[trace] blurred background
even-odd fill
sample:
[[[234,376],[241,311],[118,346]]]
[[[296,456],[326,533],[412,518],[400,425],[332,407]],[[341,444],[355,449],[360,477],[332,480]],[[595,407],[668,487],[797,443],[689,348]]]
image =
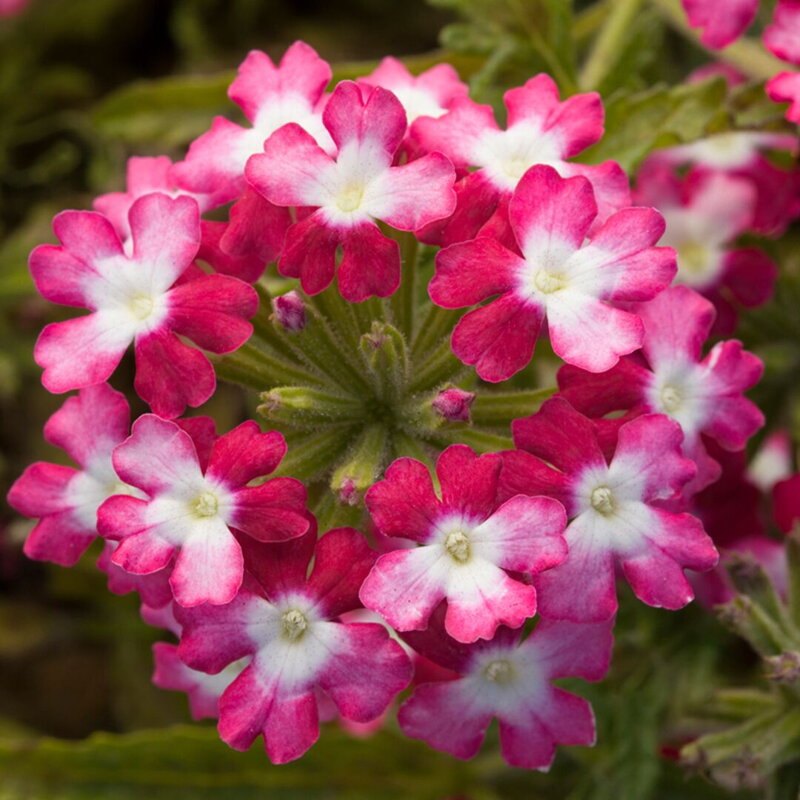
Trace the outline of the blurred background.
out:
[[[592,699],[600,725],[597,749],[565,748],[548,776],[506,768],[490,739],[481,757],[466,765],[399,736],[392,722],[372,740],[358,740],[328,724],[320,742],[300,763],[272,768],[258,744],[248,755],[227,750],[208,723],[190,724],[186,697],[153,688],[151,644],[162,634],[140,622],[135,597],[110,595],[94,549],[72,570],[28,561],[20,547],[32,523],[18,519],[4,502],[0,508],[0,800],[125,798],[411,798],[645,800],[735,797],[686,774],[675,763],[676,750],[692,730],[672,724],[688,706],[701,703],[711,682],[755,663],[750,651],[700,607],[669,614],[624,601],[614,673],[604,684],[579,691]],[[535,46],[509,9],[522,8],[522,20],[531,19],[554,1],[381,0],[77,0],[0,0],[0,74],[0,497],[32,460],[63,461],[64,456],[41,441],[42,424],[64,400],[43,391],[31,351],[40,328],[61,312],[35,295],[27,270],[27,254],[34,245],[52,240],[52,215],[65,208],[89,208],[94,195],[123,188],[126,160],[131,154],[179,156],[190,140],[205,130],[216,113],[239,118],[224,92],[246,51],[258,47],[277,59],[296,38],[305,40],[334,65],[337,78],[370,72],[383,55],[426,57],[442,45],[481,99],[495,100],[504,86],[560,65]],[[678,80],[703,56],[645,12],[636,21],[613,78],[615,89],[658,78]],[[246,409],[239,389],[222,387],[206,409],[224,430],[238,422]],[[603,18],[601,5],[580,15],[575,34],[579,46]],[[129,363],[112,378],[116,389],[132,385]],[[134,414],[146,409],[131,395]]]

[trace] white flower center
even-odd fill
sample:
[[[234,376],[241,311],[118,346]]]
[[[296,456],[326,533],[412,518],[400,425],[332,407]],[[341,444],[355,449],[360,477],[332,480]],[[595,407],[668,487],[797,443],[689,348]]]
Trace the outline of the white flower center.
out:
[[[609,515],[616,509],[616,502],[610,488],[605,486],[596,487],[592,492],[590,501],[593,508],[603,515]]]
[[[336,204],[341,211],[347,213],[354,212],[361,206],[365,191],[364,184],[353,182],[345,185],[336,198]]]
[[[135,318],[142,321],[148,318],[152,313],[154,309],[154,302],[152,298],[146,295],[140,294],[131,298],[129,302],[129,307],[131,312]]]
[[[219,507],[219,500],[211,491],[203,491],[196,499],[193,506],[193,513],[199,517],[212,517],[217,515]]]
[[[309,626],[308,620],[302,612],[296,609],[291,609],[282,614],[281,621],[282,633],[285,638],[293,642],[299,640],[304,634]]]
[[[680,271],[689,275],[700,275],[706,271],[709,260],[709,249],[704,243],[694,240],[687,240],[677,244],[676,249]]]
[[[682,392],[676,387],[672,385],[666,385],[661,391],[660,397],[662,407],[666,412],[671,414],[678,410],[682,403],[683,399]]]
[[[461,530],[456,530],[449,533],[446,538],[444,545],[446,550],[453,560],[462,564],[467,562],[471,556],[471,545],[469,537]]]
[[[567,284],[565,276],[560,274],[549,272],[545,270],[539,270],[534,277],[534,284],[539,291],[545,294],[551,294],[559,291],[565,288]]]
[[[532,165],[530,159],[520,156],[515,156],[504,161],[502,167],[504,173],[510,178],[514,180],[519,180],[527,170]]]
[[[512,665],[508,660],[502,659],[492,660],[485,668],[484,673],[486,679],[499,685],[507,685],[511,683],[514,678],[514,669]]]

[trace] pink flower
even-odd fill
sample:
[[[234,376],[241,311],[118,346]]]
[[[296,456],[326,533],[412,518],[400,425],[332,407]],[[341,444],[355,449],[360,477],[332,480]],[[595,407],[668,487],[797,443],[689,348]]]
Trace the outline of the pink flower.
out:
[[[536,613],[536,593],[533,587],[509,575],[509,571],[535,574],[562,562],[567,554],[562,536],[566,521],[563,507],[551,498],[516,496],[499,505],[496,498],[501,459],[496,453],[478,456],[466,445],[452,445],[438,459],[436,470],[442,488],[440,500],[435,494],[428,469],[422,463],[409,458],[397,459],[387,470],[385,479],[370,487],[364,499],[381,535],[416,541],[419,546],[382,554],[359,591],[362,604],[382,615],[399,632],[426,628],[429,616],[443,599],[447,600],[445,627],[449,635],[462,643],[491,638],[499,624],[516,628]]]
[[[339,151],[334,160],[298,125],[287,124],[270,137],[264,145],[265,153],[251,157],[246,170],[247,180],[272,203],[281,206],[305,206],[317,209],[288,230],[278,270],[285,276],[300,278],[305,293],[318,294],[333,281],[337,248],[342,245],[343,255],[338,271],[339,288],[343,298],[356,303],[373,296],[387,297],[397,289],[400,279],[400,259],[398,243],[382,234],[375,221],[380,220],[398,229],[412,231],[451,213],[454,206],[454,170],[447,158],[435,152],[401,166],[391,166],[406,130],[405,112],[397,99],[386,89],[365,87],[346,81],[339,84],[327,104],[322,118]]]
[[[103,549],[97,562],[97,568],[107,575],[107,586],[110,592],[117,595],[125,595],[134,592],[138,593],[144,604],[155,609],[162,608],[173,602],[173,594],[169,581],[172,569],[171,565],[159,571],[144,575],[135,575],[124,570],[112,561],[112,557],[120,542],[116,541],[106,540]]]
[[[285,53],[277,67],[264,52],[252,50],[239,68],[237,76],[229,88],[228,95],[241,108],[252,127],[244,128],[223,117],[216,117],[210,130],[192,143],[185,160],[175,165],[171,174],[180,186],[199,193],[218,193],[225,186],[228,201],[234,198],[244,189],[244,169],[249,156],[261,152],[264,141],[285,123],[297,123],[328,151],[334,146],[322,124],[320,112],[323,93],[331,77],[330,67],[309,45],[296,41]]]
[[[246,550],[252,575],[230,605],[176,610],[183,629],[178,655],[190,667],[214,674],[245,656],[252,656],[252,662],[224,692],[219,705],[219,731],[222,739],[236,750],[247,750],[258,735],[263,734],[268,756],[275,763],[284,763],[302,756],[319,736],[318,688],[329,696],[343,717],[362,723],[377,719],[411,679],[411,663],[400,645],[390,639],[387,630],[378,623],[345,623],[337,620],[342,614],[359,606],[357,592],[375,557],[363,537],[353,529],[334,529],[317,542],[315,525],[308,534],[292,541],[267,547],[255,544]],[[308,565],[314,555],[314,567],[308,578]]]
[[[505,241],[508,202],[523,175],[535,164],[548,164],[564,177],[583,175],[591,180],[596,193],[599,210],[598,224],[615,211],[630,203],[627,177],[617,163],[609,161],[595,166],[565,161],[601,139],[603,131],[603,108],[598,93],[579,94],[560,102],[557,85],[548,75],[540,74],[504,95],[509,124],[504,132],[497,126],[491,106],[478,104],[466,97],[455,100],[447,114],[437,119],[419,118],[412,127],[411,137],[427,151],[439,151],[448,156],[462,174],[475,167],[457,185],[458,204],[452,218],[423,232],[425,238],[445,245],[474,238],[480,231],[493,233]]]
[[[691,286],[711,300],[717,310],[714,331],[720,335],[730,335],[735,328],[737,318],[736,305],[751,307],[763,304],[771,297],[777,273],[777,267],[762,250],[754,247],[735,248],[734,241],[749,228],[757,202],[757,192],[754,184],[746,178],[716,171],[692,170],[684,180],[679,180],[671,168],[662,162],[651,161],[640,171],[636,194],[637,201],[644,205],[653,205],[665,216],[666,230],[661,243],[676,248],[678,269],[677,282]]]
[[[407,736],[425,741],[432,747],[463,759],[472,758],[479,750],[491,720],[498,717],[501,753],[508,765],[546,771],[553,761],[556,744],[593,746],[595,739],[595,724],[591,707],[586,700],[552,685],[552,681],[564,677],[579,677],[596,682],[605,675],[611,658],[613,619],[589,626],[560,621],[540,620],[533,632],[521,642],[520,632],[501,628],[493,640],[464,645],[446,637],[440,626],[433,625],[426,631],[406,634],[405,638],[426,657],[458,674],[457,679],[421,684],[402,706],[398,715],[401,728]]]
[[[723,49],[741,36],[754,20],[758,9],[758,0],[682,0],[683,6],[692,27],[702,28],[701,41],[705,46],[715,49]]]
[[[767,49],[782,60],[800,66],[800,0],[778,0],[772,22],[765,30],[763,36],[763,42]]]
[[[457,99],[468,97],[468,87],[460,80],[457,72],[451,65],[443,63],[434,66],[416,76],[412,75],[401,61],[391,57],[385,57],[371,74],[358,79],[358,83],[369,86],[378,86],[391,91],[400,101],[406,113],[409,125],[422,116],[437,118],[443,115]]]
[[[120,481],[112,467],[112,450],[129,435],[130,411],[125,396],[105,384],[83,388],[78,396],[69,397],[63,405],[45,424],[44,437],[47,442],[66,451],[82,469],[41,462],[30,465],[11,487],[8,496],[8,503],[23,515],[40,519],[24,544],[24,552],[30,558],[68,566],[74,565],[97,536],[97,508],[111,495],[123,492],[141,496],[138,490]]]
[[[792,123],[800,124],[800,72],[781,72],[766,83],[766,91],[771,100],[780,103],[786,102],[790,104],[785,116]]]
[[[773,488],[774,515],[778,528],[785,533],[790,533],[800,519],[800,474],[795,474],[790,477],[777,483]]]
[[[225,604],[235,597],[243,578],[243,555],[231,527],[260,541],[277,542],[303,535],[309,525],[305,511],[305,488],[293,478],[276,478],[254,486],[247,486],[252,480],[275,471],[287,449],[282,436],[275,432],[261,433],[256,422],[246,422],[216,440],[207,457],[177,424],[146,414],[134,423],[131,437],[114,451],[113,462],[118,475],[147,494],[148,500],[119,496],[107,500],[98,511],[99,531],[106,538],[120,541],[110,560],[132,574],[146,575],[165,568],[175,559],[170,581],[176,601],[185,607],[202,603]]]
[[[435,275],[428,289],[433,302],[448,309],[474,305],[498,294],[500,298],[465,315],[454,329],[452,343],[454,354],[466,364],[475,365],[479,377],[495,383],[506,379],[529,364],[542,324],[547,319],[552,348],[563,360],[597,373],[611,368],[621,356],[637,349],[642,343],[642,324],[638,316],[605,301],[648,300],[668,285],[676,271],[674,250],[653,247],[665,229],[662,216],[652,208],[627,208],[611,216],[586,244],[585,237],[598,212],[591,185],[585,177],[561,178],[551,166],[537,166],[530,169],[519,183],[509,207],[510,222],[522,256],[487,237],[450,246],[437,254]]]
[[[249,338],[253,327],[245,320],[256,312],[258,298],[253,288],[232,277],[192,272],[200,236],[197,203],[186,196],[173,199],[157,192],[137,199],[130,208],[131,255],[126,255],[120,239],[109,221],[97,212],[65,211],[55,217],[53,226],[62,246],[40,245],[31,254],[30,267],[37,289],[48,301],[90,309],[89,315],[45,326],[35,346],[34,357],[43,370],[42,383],[54,394],[103,382],[111,375],[131,342],[135,343],[136,369],[135,387],[139,395],[162,417],[176,417],[187,405],[196,406],[208,400],[215,388],[215,373],[206,356],[179,340],[178,333],[191,339],[202,348],[219,353],[233,351]]]
[[[0,0],[0,19],[7,17],[11,17],[21,13],[29,4],[30,0]]]
[[[613,454],[606,460],[594,424],[559,397],[548,400],[536,415],[512,423],[515,445],[520,449],[505,453],[501,483],[504,494],[548,494],[563,501],[571,521],[565,532],[570,554],[565,562],[538,576],[539,610],[543,617],[591,623],[609,618],[616,613],[615,566],[617,562],[637,597],[648,605],[673,609],[684,607],[694,596],[683,569],[706,570],[717,564],[717,551],[698,519],[686,513],[672,513],[663,509],[664,502],[679,497],[683,486],[694,476],[695,466],[681,454],[682,433],[679,424],[663,415],[645,415],[621,426]]]
[[[594,375],[566,366],[559,371],[559,384],[562,395],[580,411],[598,420],[613,411],[666,414],[679,422],[684,434],[684,452],[699,468],[690,491],[698,491],[719,478],[719,465],[706,452],[701,435],[715,439],[725,450],[734,451],[744,448],[747,441],[764,423],[763,413],[742,394],[758,381],[763,370],[763,363],[735,340],[718,342],[703,359],[702,350],[714,320],[715,312],[710,302],[685,286],[673,286],[648,303],[637,307],[646,328],[641,356],[623,359],[615,368],[601,375]],[[615,428],[622,419],[602,421]]]
[[[468,422],[470,418],[470,408],[476,396],[474,392],[468,392],[457,387],[452,386],[440,391],[433,400],[431,405],[435,412],[447,421],[461,421]]]

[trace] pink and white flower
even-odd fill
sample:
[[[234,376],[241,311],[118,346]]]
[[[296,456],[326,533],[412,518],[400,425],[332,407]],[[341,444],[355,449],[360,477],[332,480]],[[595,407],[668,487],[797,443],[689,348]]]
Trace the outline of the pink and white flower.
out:
[[[332,151],[333,145],[322,123],[321,112],[324,91],[331,78],[331,67],[309,45],[298,41],[289,47],[277,67],[264,52],[252,50],[239,67],[237,76],[229,88],[228,95],[242,110],[253,127],[245,128],[223,117],[216,117],[210,130],[192,143],[185,160],[175,165],[171,174],[179,185],[197,193],[219,193],[224,186],[228,201],[237,197],[245,187],[244,169],[249,156],[260,152],[265,141],[275,131],[287,123],[294,123],[305,129],[326,151]]]
[[[336,158],[331,157],[299,125],[287,124],[265,141],[264,152],[249,159],[246,170],[247,180],[272,203],[279,206],[314,207],[314,212],[289,228],[278,268],[283,276],[299,278],[306,294],[317,294],[329,286],[334,277],[337,247],[341,246],[344,254],[338,268],[339,290],[345,299],[357,303],[373,296],[387,297],[397,289],[400,279],[400,259],[398,243],[382,234],[375,221],[380,220],[399,230],[414,231],[451,213],[455,204],[453,166],[445,156],[434,152],[401,166],[391,166],[406,131],[405,111],[396,96],[384,89],[346,81],[339,84],[324,109],[323,121],[338,149]]]
[[[540,614],[546,618],[565,619],[577,622],[594,622],[608,619],[616,613],[615,567],[618,563],[637,597],[648,605],[673,609],[684,607],[694,596],[683,570],[707,571],[717,563],[718,553],[699,520],[688,513],[673,513],[664,509],[665,502],[679,497],[684,486],[695,475],[695,465],[681,454],[682,433],[679,424],[663,415],[645,415],[620,426],[613,454],[606,460],[594,423],[571,407],[562,397],[550,398],[535,415],[511,424],[517,450],[505,453],[501,483],[505,496],[523,493],[535,495],[547,494],[562,501],[571,520],[565,533],[570,552],[565,562],[536,577]]]
[[[767,49],[782,60],[800,66],[800,2],[796,0],[778,0],[772,22],[765,30],[763,36],[763,42]]]
[[[97,536],[97,509],[109,496],[121,493],[141,496],[138,490],[120,480],[112,465],[112,450],[129,435],[130,411],[125,396],[105,384],[83,388],[78,395],[68,398],[63,405],[45,424],[44,437],[47,442],[66,451],[82,469],[42,462],[31,464],[12,486],[8,495],[8,503],[21,514],[40,519],[24,543],[24,552],[30,558],[68,566],[75,564]]]
[[[711,300],[717,310],[714,330],[720,335],[729,335],[735,328],[737,317],[736,305],[754,307],[763,304],[771,297],[778,270],[766,253],[755,247],[736,247],[734,241],[749,228],[757,201],[757,191],[753,183],[742,177],[715,171],[692,170],[683,180],[679,180],[671,168],[662,162],[650,161],[640,172],[635,196],[638,203],[655,206],[665,216],[666,230],[660,243],[674,248],[677,254],[678,271],[676,281],[694,288]]]
[[[189,435],[175,423],[147,414],[135,421],[131,437],[114,451],[113,463],[121,478],[144,492],[148,499],[117,496],[106,501],[98,512],[99,531],[105,538],[120,541],[110,560],[132,574],[148,575],[175,563],[169,580],[177,602],[185,606],[228,603],[235,597],[243,578],[243,553],[232,528],[260,541],[279,542],[300,536],[310,527],[305,510],[305,487],[293,478],[274,478],[253,487],[247,484],[276,470],[287,449],[283,437],[276,432],[262,433],[255,422],[246,422],[216,440],[206,460]]]
[[[436,496],[428,469],[423,463],[409,458],[398,459],[386,470],[386,478],[370,487],[364,499],[381,535],[414,541],[419,546],[397,550],[381,555],[359,591],[364,606],[381,614],[398,632],[426,628],[430,615],[443,599],[448,600],[444,625],[449,635],[462,643],[491,638],[499,625],[517,628],[536,613],[536,590],[508,572],[536,574],[562,562],[567,554],[562,535],[567,521],[561,504],[547,497],[511,497],[500,506],[496,498],[501,459],[496,453],[478,456],[464,444],[448,447],[437,460],[436,471],[441,487],[441,500]]]
[[[701,40],[704,45],[713,49],[721,49],[728,46],[741,36],[754,20],[758,9],[758,0],[681,0],[691,26],[702,29]]]
[[[522,256],[489,238],[482,237],[445,248],[436,257],[436,273],[428,289],[433,302],[448,309],[474,305],[498,294],[500,298],[466,314],[456,326],[452,339],[453,353],[466,364],[474,365],[480,378],[493,382],[503,381],[529,364],[543,322],[547,320],[552,348],[564,361],[598,373],[615,365],[620,356],[634,351],[642,344],[642,323],[637,315],[612,305],[609,301],[649,300],[668,285],[676,271],[674,250],[654,247],[664,230],[663,217],[651,208],[627,208],[611,216],[586,244],[585,238],[598,212],[590,182],[585,177],[561,178],[551,166],[533,166],[521,180],[508,207],[511,226]]]
[[[392,57],[385,57],[371,74],[358,79],[358,83],[369,86],[378,86],[391,91],[403,105],[409,125],[422,116],[437,118],[445,114],[457,99],[468,97],[468,87],[460,79],[455,69],[449,64],[444,63],[436,65],[418,75],[412,75],[402,62]]]
[[[420,118],[412,125],[411,136],[426,152],[440,151],[450,158],[463,177],[456,187],[458,202],[453,217],[422,232],[426,240],[445,245],[472,239],[480,232],[496,235],[504,241],[508,233],[508,203],[522,176],[535,164],[551,165],[563,178],[581,174],[591,180],[597,199],[600,225],[611,213],[630,204],[628,181],[620,166],[611,160],[597,166],[567,162],[602,137],[604,113],[598,93],[577,94],[561,102],[556,84],[548,75],[541,74],[503,95],[508,115],[507,130],[499,129],[491,106],[478,104],[466,97],[456,100],[446,114],[438,118]]]
[[[742,349],[741,342],[734,340],[718,342],[703,359],[702,351],[715,317],[714,305],[686,286],[673,286],[651,301],[638,307],[645,329],[642,355],[622,359],[616,367],[599,376],[567,366],[558,371],[561,394],[576,408],[614,429],[624,420],[601,420],[614,411],[627,411],[629,416],[644,413],[665,414],[679,422],[684,434],[684,453],[696,463],[699,472],[687,491],[698,491],[719,478],[719,465],[707,453],[701,437],[714,438],[725,450],[734,451],[743,449],[747,441],[764,423],[764,415],[743,393],[758,381],[763,370],[762,360]]]
[[[209,399],[216,385],[214,370],[205,355],[179,340],[178,334],[186,336],[205,349],[218,353],[231,352],[249,338],[253,328],[246,320],[256,312],[258,299],[253,288],[233,277],[203,274],[192,265],[201,238],[197,202],[187,197],[172,199],[158,192],[137,199],[130,209],[131,255],[127,255],[113,226],[102,214],[86,211],[64,211],[55,217],[53,226],[62,246],[40,245],[30,255],[30,269],[39,292],[51,302],[90,309],[89,315],[46,325],[36,344],[33,357],[44,370],[42,382],[49,391],[59,393],[104,382],[110,377],[130,344],[135,343],[137,393],[162,417],[177,417],[187,405],[197,406]]]
[[[219,705],[219,731],[222,739],[236,750],[247,750],[258,735],[263,735],[268,756],[276,764],[298,759],[319,737],[318,689],[327,693],[343,718],[366,723],[379,717],[411,678],[411,663],[401,646],[390,638],[385,627],[377,623],[345,623],[338,620],[342,614],[359,606],[357,591],[376,557],[360,534],[352,529],[336,529],[317,540],[314,526],[306,535],[289,542],[264,547],[257,544],[246,549],[252,574],[231,604],[176,610],[183,629],[179,655],[188,666],[214,674],[242,658],[252,656],[252,662],[224,692]],[[307,568],[313,555],[315,564],[309,577]]]
[[[540,620],[533,633],[521,641],[520,632],[501,628],[493,640],[464,645],[449,639],[439,625],[432,625],[428,631],[405,634],[407,641],[429,659],[459,674],[456,679],[420,684],[398,713],[401,728],[407,736],[425,741],[432,747],[463,759],[472,758],[479,750],[491,720],[498,718],[501,753],[508,765],[547,771],[553,761],[557,744],[592,746],[595,741],[594,716],[590,705],[586,700],[553,685],[551,681],[566,677],[580,677],[588,681],[598,681],[606,674],[611,657],[613,620],[581,625],[563,621]]]

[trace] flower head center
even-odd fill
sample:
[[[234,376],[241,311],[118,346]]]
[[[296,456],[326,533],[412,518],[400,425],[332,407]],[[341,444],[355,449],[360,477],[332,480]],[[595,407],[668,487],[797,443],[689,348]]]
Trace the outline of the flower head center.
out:
[[[502,686],[510,684],[514,677],[514,670],[512,665],[507,659],[498,659],[490,662],[484,669],[484,674],[487,680]]]
[[[612,514],[616,507],[616,502],[610,487],[602,486],[594,489],[591,494],[591,506],[600,513],[606,515]]]
[[[283,636],[290,641],[297,641],[304,635],[309,626],[308,620],[302,612],[296,609],[290,609],[283,614],[281,618],[281,623]]]
[[[449,533],[445,540],[444,546],[449,555],[457,562],[462,564],[467,562],[470,558],[471,554],[471,543],[469,537],[462,530],[456,530]]]
[[[534,284],[539,291],[545,294],[551,294],[561,290],[568,284],[564,276],[556,273],[552,273],[545,270],[539,270],[534,277]]]
[[[514,180],[519,180],[531,165],[530,159],[519,156],[514,156],[504,161],[503,166],[503,170],[508,177]]]
[[[365,192],[365,188],[362,183],[348,183],[339,194],[336,200],[337,207],[343,212],[351,212],[355,211],[361,206]]]
[[[142,294],[134,296],[129,303],[130,310],[134,317],[139,320],[145,320],[151,315],[154,309],[154,303],[151,297]]]
[[[676,248],[679,266],[682,272],[692,275],[697,275],[703,273],[708,263],[709,252],[707,246],[701,242],[694,240],[688,240],[678,244]]]
[[[217,515],[219,507],[219,502],[217,497],[210,491],[204,491],[195,500],[193,508],[195,514],[200,517],[211,517]]]
[[[663,409],[668,413],[673,413],[678,410],[683,400],[683,396],[681,392],[677,387],[671,385],[667,385],[662,389],[660,397]]]

